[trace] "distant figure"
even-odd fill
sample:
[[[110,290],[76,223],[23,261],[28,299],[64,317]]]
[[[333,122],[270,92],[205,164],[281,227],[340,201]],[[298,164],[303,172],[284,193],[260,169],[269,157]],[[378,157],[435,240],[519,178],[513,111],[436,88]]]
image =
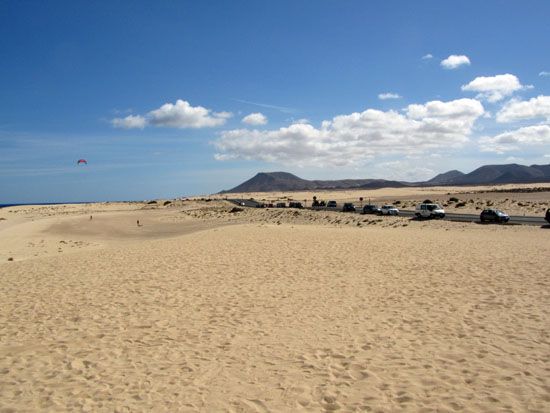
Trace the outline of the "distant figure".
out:
[[[89,219],[92,220],[92,216],[91,214]]]
[[[139,228],[140,224],[140,222],[138,219],[137,221],[137,225]]]

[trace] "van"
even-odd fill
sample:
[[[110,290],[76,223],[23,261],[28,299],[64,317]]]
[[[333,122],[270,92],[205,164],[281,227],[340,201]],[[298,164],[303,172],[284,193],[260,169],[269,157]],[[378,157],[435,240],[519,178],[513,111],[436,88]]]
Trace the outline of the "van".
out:
[[[423,203],[416,206],[415,213],[416,218],[445,218],[445,211],[440,205],[432,203]]]

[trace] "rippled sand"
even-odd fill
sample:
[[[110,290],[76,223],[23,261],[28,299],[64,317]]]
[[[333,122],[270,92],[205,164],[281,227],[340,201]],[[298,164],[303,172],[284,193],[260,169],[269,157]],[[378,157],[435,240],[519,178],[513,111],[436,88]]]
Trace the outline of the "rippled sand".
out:
[[[101,210],[90,221],[87,213],[56,213],[0,227],[0,371],[0,410],[5,411],[229,411],[233,412],[292,411],[550,411],[550,228],[489,226],[299,211],[248,210],[231,214],[226,204],[196,204],[165,210]],[[40,239],[52,247],[36,255]],[[68,241],[83,243],[78,247],[69,247]],[[8,247],[15,260],[6,261]]]

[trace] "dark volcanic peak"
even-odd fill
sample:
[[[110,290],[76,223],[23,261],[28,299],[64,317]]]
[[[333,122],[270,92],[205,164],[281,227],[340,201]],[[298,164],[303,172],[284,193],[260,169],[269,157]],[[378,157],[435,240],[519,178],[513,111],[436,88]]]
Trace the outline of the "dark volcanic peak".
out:
[[[375,189],[389,187],[448,185],[489,185],[496,184],[550,182],[550,165],[533,165],[529,166],[513,164],[505,165],[485,165],[467,174],[454,170],[440,174],[428,181],[412,183],[408,182],[379,179],[314,180],[306,180],[286,172],[262,172],[245,182],[232,189],[221,192],[231,193],[290,191],[333,189]]]
[[[452,170],[445,173],[442,173],[437,175],[426,183],[430,184],[443,185],[451,183],[455,180],[456,180],[465,175],[463,172],[456,170]]]
[[[282,191],[289,191],[307,189],[312,189],[310,181],[302,179],[290,173],[284,172],[260,172],[250,179],[230,190],[225,192],[259,192]]]
[[[389,187],[394,188],[398,188],[407,186],[411,186],[411,183],[391,180],[377,179],[369,179],[363,181],[367,181],[358,188],[365,189],[376,189]]]
[[[225,193],[262,192],[285,191],[315,190],[328,189],[346,189],[357,188],[370,189],[386,187],[401,187],[407,185],[406,183],[376,179],[356,179],[334,180],[306,180],[286,172],[261,172],[238,186],[227,191],[221,191]]]
[[[504,165],[485,165],[463,176],[456,179],[451,183],[462,185],[494,184],[517,183],[540,182],[550,180],[550,173],[544,172],[550,172],[550,168],[546,169],[529,166],[514,164],[506,164]]]
[[[546,165],[535,165],[537,164],[529,166],[532,168],[540,171],[546,176],[550,176],[550,164]]]

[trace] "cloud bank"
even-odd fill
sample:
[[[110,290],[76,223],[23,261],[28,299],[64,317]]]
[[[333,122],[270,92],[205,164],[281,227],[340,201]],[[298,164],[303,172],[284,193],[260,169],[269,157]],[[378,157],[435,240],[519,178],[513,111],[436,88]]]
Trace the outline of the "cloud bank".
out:
[[[404,154],[423,153],[439,149],[457,148],[468,142],[475,121],[484,114],[484,108],[479,101],[471,99],[459,99],[447,102],[435,101],[407,106],[403,113],[368,109],[362,112],[338,116],[323,122],[319,128],[306,124],[294,124],[274,130],[258,130],[240,129],[224,131],[214,143],[217,150],[215,157],[219,160],[236,159],[255,160],[288,164],[323,166],[339,166],[361,164],[374,157],[392,154]]]
[[[496,118],[497,122],[505,123],[510,122],[532,119],[545,119],[546,121],[550,121],[550,96],[539,95],[538,97],[532,98],[527,101],[511,100],[497,113]]]
[[[503,153],[508,151],[517,150],[522,146],[527,146],[550,145],[550,125],[534,125],[532,126],[523,127],[513,131],[508,131],[497,135],[493,137],[484,137],[479,140],[480,147],[482,151],[487,152]]]

